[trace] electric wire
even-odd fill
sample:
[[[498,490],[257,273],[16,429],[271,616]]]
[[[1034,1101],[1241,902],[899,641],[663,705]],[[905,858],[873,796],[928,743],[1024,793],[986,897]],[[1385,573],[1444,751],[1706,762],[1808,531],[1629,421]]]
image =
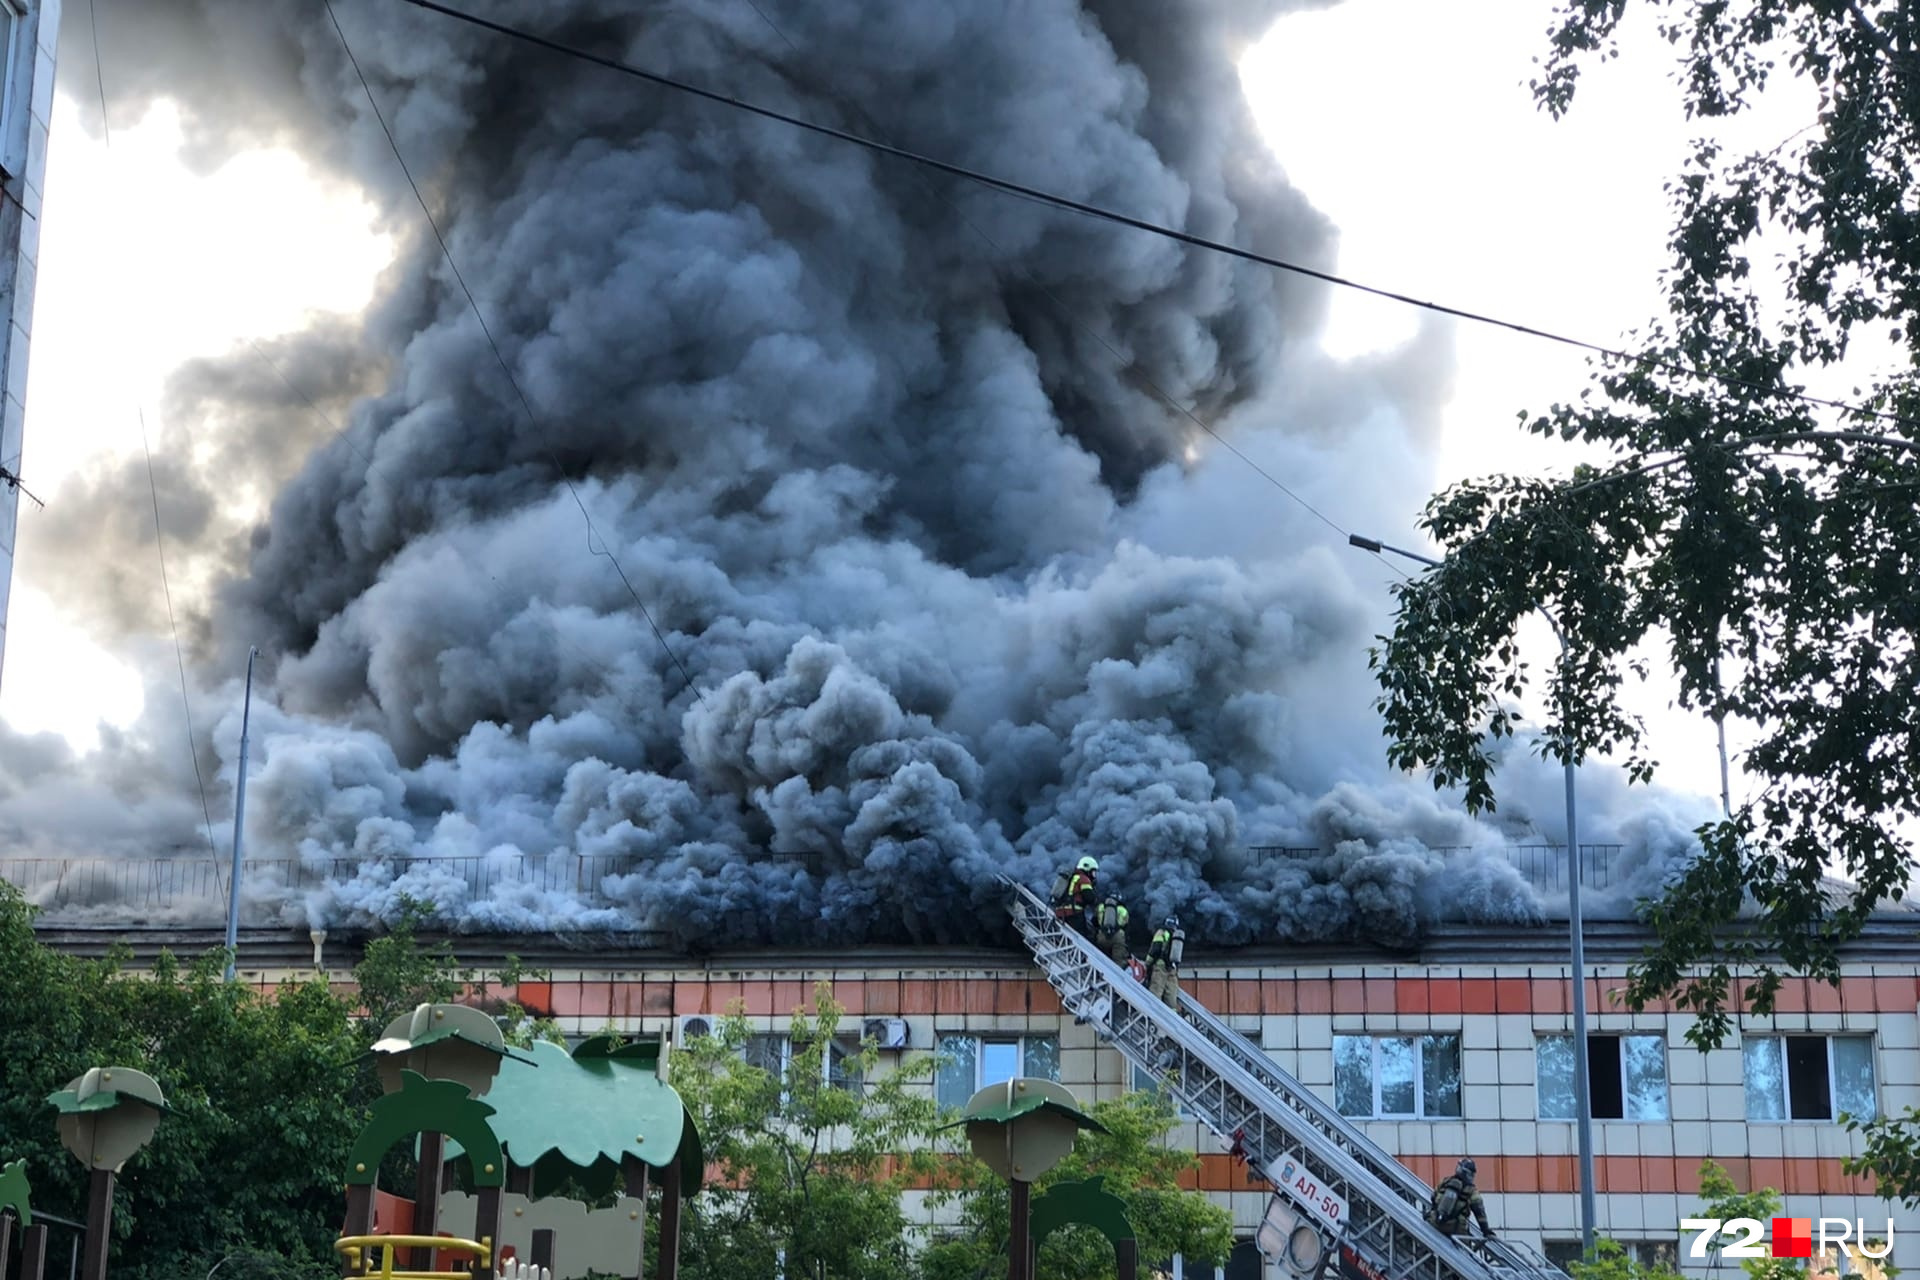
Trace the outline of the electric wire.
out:
[[[144,420],[144,409],[136,404],[136,409],[153,513],[159,571],[177,666],[189,752],[201,804],[209,851],[219,876],[219,857],[216,847],[206,784],[199,760],[183,655],[166,562],[164,537],[153,461]],[[104,145],[110,154],[112,149],[111,130],[104,81],[95,0],[87,0],[92,49],[101,113]]]
[[[1136,362],[1129,359],[1096,327],[1081,323],[1072,309],[1048,283],[1028,273],[1023,278],[1052,301],[1068,324],[1103,347],[1123,369],[1133,374],[1167,406],[1181,415],[1319,521],[1345,539],[1352,534],[1279,479],[1225,437],[1164,388]],[[797,55],[801,52],[793,40],[777,25],[756,0],[745,0],[764,24]],[[998,254],[1005,253],[989,233],[955,205],[954,211],[962,223]],[[858,103],[840,99],[871,130],[884,140],[882,129]],[[1379,557],[1392,571],[1399,573],[1398,567]]]
[[[328,16],[395,158],[433,234],[448,268],[466,299],[498,365],[517,398],[529,425],[539,432],[542,425],[501,350],[472,291],[465,280],[438,223],[419,188],[334,9],[333,0],[324,0]],[[665,653],[681,674],[685,688],[693,691],[697,702],[703,704],[705,698],[680,655],[673,648],[609,545],[593,546],[597,533],[591,513],[558,455],[549,442],[545,447],[560,479],[580,511],[587,526],[589,553],[606,557]],[[670,702],[679,690],[665,699]]]
[[[1679,376],[1709,381],[1762,395],[1801,402],[1920,431],[1920,420],[1765,383],[1704,367],[1695,367],[1606,345],[1451,305],[1427,300],[1181,230],[995,176],[888,143],[818,123],[484,17],[432,0],[397,0],[404,4],[432,12],[556,53],[659,86],[947,174],[1033,202],[1166,238],[1183,244],[1461,320],[1494,327]]]

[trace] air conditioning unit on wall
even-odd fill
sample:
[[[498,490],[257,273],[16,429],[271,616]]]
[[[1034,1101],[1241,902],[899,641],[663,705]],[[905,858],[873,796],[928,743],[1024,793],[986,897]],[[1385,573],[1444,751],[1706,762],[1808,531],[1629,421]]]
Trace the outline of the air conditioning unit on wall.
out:
[[[713,1029],[711,1020],[707,1016],[695,1015],[681,1018],[679,1026],[679,1045],[684,1046],[692,1040],[712,1034]]]
[[[909,1025],[904,1018],[874,1018],[865,1020],[863,1026],[863,1039],[873,1040],[881,1050],[904,1050],[910,1047]]]

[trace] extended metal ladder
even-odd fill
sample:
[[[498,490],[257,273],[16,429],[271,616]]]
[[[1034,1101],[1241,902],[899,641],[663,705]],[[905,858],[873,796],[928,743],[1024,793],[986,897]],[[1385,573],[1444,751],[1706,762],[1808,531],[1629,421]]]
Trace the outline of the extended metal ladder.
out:
[[[1013,921],[1068,1011],[1089,1023],[1135,1067],[1163,1077],[1186,1111],[1239,1151],[1308,1222],[1318,1227],[1327,1252],[1370,1280],[1566,1280],[1565,1275],[1528,1246],[1476,1236],[1447,1237],[1423,1218],[1432,1190],[1342,1116],[1185,992],[1177,1014],[1075,930],[1056,919],[1051,908],[1027,888],[1008,879]]]

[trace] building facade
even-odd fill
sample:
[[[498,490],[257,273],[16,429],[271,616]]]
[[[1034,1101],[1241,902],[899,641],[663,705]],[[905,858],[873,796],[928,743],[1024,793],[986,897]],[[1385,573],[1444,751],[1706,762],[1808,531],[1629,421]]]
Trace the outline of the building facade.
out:
[[[28,351],[37,272],[43,187],[51,116],[61,0],[0,0],[0,320],[4,320],[5,342],[0,344],[0,664],[4,658],[22,472]]]
[[[1632,1013],[1618,1000],[1627,966],[1645,939],[1623,923],[1589,927],[1588,1007],[1598,1229],[1648,1260],[1667,1259],[1691,1274],[1737,1276],[1737,1263],[1713,1253],[1696,1260],[1679,1221],[1698,1215],[1701,1164],[1717,1162],[1744,1191],[1766,1186],[1783,1194],[1785,1216],[1859,1221],[1876,1241],[1894,1224],[1892,1263],[1920,1267],[1920,1234],[1898,1231],[1902,1213],[1842,1164],[1862,1146],[1839,1117],[1895,1114],[1920,1103],[1920,939],[1908,914],[1878,920],[1850,954],[1839,988],[1790,979],[1769,1016],[1740,1013],[1728,1042],[1704,1054],[1686,1041],[1694,1016],[1668,1006]],[[1495,1229],[1559,1259],[1577,1255],[1580,1227],[1565,934],[1550,928],[1436,935],[1416,954],[1250,951],[1212,959],[1189,950],[1185,987],[1431,1185],[1471,1154]],[[1055,994],[1019,954],[988,951],[857,951],[837,955],[756,953],[692,960],[643,951],[547,952],[514,938],[512,950],[551,971],[551,980],[520,987],[522,1004],[552,1014],[572,1037],[607,1029],[684,1041],[732,1010],[745,1014],[759,1036],[753,1051],[777,1068],[790,1015],[827,982],[852,1027],[876,1037],[889,1061],[937,1051],[947,1060],[929,1087],[956,1106],[983,1084],[1021,1074],[1055,1077],[1089,1102],[1155,1086],[1063,1011]],[[1231,1210],[1239,1236],[1250,1242],[1269,1193],[1212,1135],[1187,1122],[1170,1137],[1200,1156],[1191,1184]],[[1247,1243],[1228,1276],[1268,1275]],[[313,967],[267,964],[249,975],[263,984]],[[1845,1271],[1879,1274],[1870,1258],[1829,1259]],[[465,939],[462,959],[485,963],[467,944],[506,949],[504,940]],[[353,957],[340,949],[323,966],[343,970]]]

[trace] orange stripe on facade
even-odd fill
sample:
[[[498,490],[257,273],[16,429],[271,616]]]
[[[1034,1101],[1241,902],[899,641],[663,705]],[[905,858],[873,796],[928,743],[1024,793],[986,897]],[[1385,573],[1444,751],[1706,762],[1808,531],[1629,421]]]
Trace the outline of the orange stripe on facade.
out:
[[[1247,1016],[1354,1014],[1460,1016],[1471,1014],[1564,1015],[1571,1005],[1565,977],[1438,978],[1201,978],[1186,984],[1194,996],[1218,1013]],[[517,999],[532,1012],[592,1019],[726,1014],[737,1009],[753,1017],[777,1017],[812,1008],[813,984],[801,981],[681,978],[665,976],[617,982],[589,979],[521,983]],[[904,976],[834,980],[833,996],[853,1016],[930,1016],[960,1019],[1001,1015],[1055,1015],[1062,1012],[1057,995],[1043,980],[1022,976],[930,979]],[[1915,1013],[1920,997],[1920,980],[1913,977],[1846,977],[1838,989],[1806,979],[1786,979],[1776,999],[1775,1012]],[[1621,979],[1588,979],[1588,1008],[1600,1012],[1623,1009]],[[1650,1012],[1685,1012],[1662,1000],[1647,1007]],[[1744,1011],[1744,1001],[1730,1000],[1729,1011]]]

